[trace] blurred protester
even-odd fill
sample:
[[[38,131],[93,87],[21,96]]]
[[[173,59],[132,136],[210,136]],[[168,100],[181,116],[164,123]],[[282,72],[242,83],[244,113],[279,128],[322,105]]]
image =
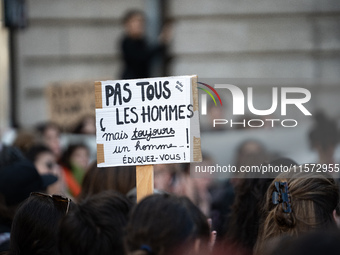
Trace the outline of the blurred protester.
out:
[[[179,172],[179,168],[178,164],[158,164],[154,165],[154,188],[160,191],[169,192],[167,193],[172,193],[177,180],[177,176]]]
[[[262,210],[265,203],[265,196],[268,188],[274,179],[272,178],[250,178],[251,174],[249,172],[249,178],[243,179],[235,189],[235,200],[231,208],[231,213],[228,217],[228,223],[223,232],[224,246],[236,250],[242,247],[242,254],[252,254],[253,248],[257,239],[259,227],[262,221],[261,220]],[[280,158],[270,162],[265,165],[278,166],[283,166],[292,167],[297,165],[297,163],[290,159],[286,158]]]
[[[56,124],[52,122],[48,122],[39,125],[35,128],[43,144],[44,143],[53,152],[57,160],[59,159],[62,153],[60,141],[60,131],[61,133],[60,127]]]
[[[266,196],[266,202],[264,208],[265,220],[261,226],[256,244],[253,252],[257,255],[268,253],[267,249],[270,243],[273,238],[279,238],[285,235],[295,237],[304,233],[320,230],[335,229],[336,225],[333,213],[339,202],[339,192],[338,187],[333,179],[328,174],[304,172],[304,170],[308,170],[307,166],[301,166],[302,172],[291,171],[287,173],[282,173],[272,182],[267,191]]]
[[[235,189],[242,181],[246,176],[247,173],[242,173],[239,171],[242,166],[258,166],[267,160],[267,154],[264,146],[260,143],[255,140],[247,140],[242,142],[237,149],[236,154],[233,165],[235,166],[238,172],[230,178],[223,182],[219,190],[218,190],[213,193],[211,211],[211,215],[213,222],[213,226],[220,234],[224,233],[228,226],[230,218],[228,216],[231,211],[231,207],[234,202],[235,194]],[[221,234],[217,237],[220,238]]]
[[[85,175],[89,162],[89,149],[85,145],[81,144],[74,144],[69,146],[63,154],[60,160],[60,164],[62,168],[63,172],[64,179],[68,193],[75,198],[80,194],[81,190],[81,184]]]
[[[214,131],[224,131],[228,129],[229,128],[227,124],[216,124],[214,128],[213,124],[214,126],[214,120],[217,119],[226,119],[226,111],[224,106],[220,106],[220,105],[215,106],[215,105],[214,101],[210,100],[207,106],[207,115],[206,113],[207,120],[203,124],[201,128],[201,131],[205,132],[206,130],[207,132]]]
[[[267,153],[265,147],[259,142],[255,140],[246,140],[238,146],[236,154],[235,162],[234,166],[235,165],[238,171],[242,168],[240,167],[253,166],[258,166],[267,161],[268,159]],[[237,172],[239,173],[232,177],[235,179],[231,180],[235,183],[236,186],[239,179],[240,178],[244,178],[247,173],[245,173]]]
[[[97,167],[97,162],[94,162],[89,168],[86,174],[82,183],[81,192],[79,196],[79,200],[82,200],[89,196],[99,193],[106,190],[112,190],[120,193],[125,195],[136,186],[136,171],[135,167],[131,166],[108,167],[100,168]]]
[[[10,146],[3,144],[0,141],[0,172],[2,168],[11,164],[25,159],[24,155],[22,153],[18,148],[11,146]]]
[[[79,134],[95,135],[96,133],[96,129],[95,116],[91,115],[86,115],[80,120],[78,124],[74,129],[72,133]]]
[[[20,130],[17,135],[13,143],[13,146],[17,148],[25,155],[27,155],[27,153],[33,145],[37,143],[38,139],[34,132],[27,130]]]
[[[310,144],[312,149],[317,151],[319,158],[317,163],[326,164],[335,164],[334,157],[334,152],[340,137],[340,133],[337,126],[336,122],[327,118],[324,113],[315,113],[315,122],[314,127],[310,130],[309,134],[309,138]]]
[[[135,206],[131,213],[126,230],[125,242],[127,254],[145,255],[150,254],[164,255],[169,254],[198,254],[198,252],[204,252],[201,254],[207,254],[209,249],[210,235],[209,226],[205,217],[192,203],[187,197],[178,197],[166,194],[158,194],[149,196],[145,198]]]
[[[188,197],[194,204],[196,201],[196,190],[195,185],[193,179],[190,175],[190,163],[183,163],[181,164],[174,164],[177,168],[178,171],[175,172],[173,176],[172,187],[171,189],[173,193],[179,196],[184,196]]]
[[[208,217],[210,215],[210,211],[212,199],[209,189],[211,187],[212,183],[212,178],[209,172],[207,171],[208,172],[195,173],[191,179],[193,183],[194,193],[193,191],[194,196],[192,200],[197,207]],[[209,156],[207,154],[203,153],[203,158],[202,162],[198,163],[194,163],[190,164],[190,168],[193,173],[194,173],[196,165],[197,166],[201,168],[208,168],[208,167],[213,165],[214,164],[213,159]]]
[[[40,175],[51,174],[57,177],[58,181],[51,185],[47,189],[47,193],[52,195],[53,194],[64,194],[64,185],[62,173],[60,167],[57,163],[55,157],[53,153],[49,148],[44,145],[40,144],[36,144],[30,148],[30,149],[27,153],[27,159],[31,161],[35,166],[37,170]]]
[[[159,38],[159,42],[153,46],[149,45],[145,37],[145,17],[143,12],[138,10],[129,10],[125,15],[123,19],[125,34],[121,42],[122,57],[124,64],[124,69],[122,75],[122,79],[146,78],[150,77],[150,67],[152,62],[155,57],[165,53],[166,45],[170,38],[170,29],[167,27],[163,30]]]
[[[9,244],[10,231],[14,215],[17,208],[20,203],[29,197],[30,193],[36,191],[46,191],[48,186],[56,182],[58,178],[53,175],[40,175],[32,164],[27,161],[19,161],[1,169],[0,174],[0,245],[0,251],[8,250]]]
[[[235,194],[234,187],[229,179],[223,182],[219,187],[212,192],[212,199],[210,211],[210,216],[212,220],[212,228],[217,231],[218,235],[217,236],[218,240],[220,239],[225,231],[224,230],[228,225],[229,218],[227,217],[231,211],[231,207],[233,203],[235,198]]]
[[[80,202],[62,221],[60,225],[59,236],[59,249],[61,255],[91,255],[95,254],[106,255],[124,255],[123,236],[124,229],[127,223],[127,218],[132,204],[123,196],[113,191],[106,191],[94,195]]]
[[[8,254],[11,255],[32,254],[39,255],[47,254],[52,255],[58,255],[57,239],[58,227],[61,220],[68,212],[70,204],[70,200],[60,196],[51,196],[41,193],[34,192],[24,202],[17,211],[13,221],[10,240],[10,250]]]

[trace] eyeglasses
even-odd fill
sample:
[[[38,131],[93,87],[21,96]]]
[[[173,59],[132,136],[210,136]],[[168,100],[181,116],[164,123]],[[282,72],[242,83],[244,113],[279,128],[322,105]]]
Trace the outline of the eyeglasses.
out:
[[[29,195],[31,196],[46,197],[47,197],[53,200],[54,204],[66,212],[64,213],[66,214],[68,213],[71,200],[72,199],[68,198],[58,195],[50,195],[38,192],[33,192]]]

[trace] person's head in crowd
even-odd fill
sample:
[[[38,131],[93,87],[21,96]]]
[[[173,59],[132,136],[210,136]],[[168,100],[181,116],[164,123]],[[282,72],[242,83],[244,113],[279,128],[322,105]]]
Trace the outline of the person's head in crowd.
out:
[[[273,238],[285,235],[292,236],[297,236],[304,233],[312,231],[323,230],[330,228],[337,228],[333,214],[339,202],[339,192],[338,187],[333,178],[326,174],[314,172],[310,173],[304,172],[309,170],[307,166],[300,166],[290,170],[290,172],[280,174],[271,184],[268,189],[266,195],[266,202],[264,208],[265,219],[261,227],[258,239],[255,246],[255,254],[262,254],[267,242]]]
[[[25,160],[25,157],[23,153],[17,148],[13,146],[8,146],[0,143],[0,170],[4,167],[12,164],[19,161],[24,160]]]
[[[315,121],[314,127],[310,130],[309,134],[309,138],[310,144],[312,149],[316,150],[319,156],[319,163],[330,164],[335,163],[333,158],[335,149],[340,137],[340,133],[337,126],[336,122],[328,118],[324,113],[319,112],[314,115]]]
[[[10,240],[10,248],[9,255],[32,254],[38,255],[46,254],[57,255],[58,253],[57,240],[58,228],[60,221],[68,212],[70,205],[70,200],[59,196],[51,196],[41,193],[32,193],[29,198],[25,200],[23,204],[18,208],[13,221]]]
[[[191,200],[186,197],[184,197],[182,202],[186,207],[186,208],[191,216],[192,220],[193,220],[196,227],[196,237],[199,238],[202,245],[202,251],[204,251],[204,248],[208,248],[207,246],[211,240],[210,241],[211,236],[209,222],[207,225],[207,218],[203,213]]]
[[[125,197],[118,193],[113,191],[105,191],[94,195],[82,201],[76,206],[72,210],[61,222],[59,232],[59,249],[61,255],[90,255],[94,254],[109,255],[124,255],[123,232],[127,222],[128,215],[132,205]]]
[[[85,134],[92,135],[96,134],[96,129],[95,116],[91,115],[86,115],[79,121],[78,125],[74,128],[73,133],[78,134]]]
[[[59,126],[56,124],[52,122],[48,122],[39,125],[35,128],[41,140],[47,147],[51,149],[51,150],[55,155],[57,159],[61,156],[61,152],[60,135],[61,131]]]
[[[16,163],[11,165],[4,168],[0,172],[0,192],[5,198],[6,204],[9,206],[13,206],[17,205],[27,198],[30,194],[32,192],[38,191],[45,192],[48,186],[56,182],[59,179],[54,175],[48,174],[44,174],[40,175],[32,163],[28,161],[20,161]]]
[[[217,107],[214,102],[215,101],[209,100],[209,102],[207,106],[207,116],[208,120],[207,127],[207,131],[223,131],[228,129],[228,125],[226,124],[216,124],[214,128],[213,124],[215,119],[226,119],[225,106],[222,106],[218,104]]]
[[[259,142],[255,140],[246,140],[239,145],[236,152],[235,160],[235,164],[234,164],[238,170],[242,167],[247,166],[258,166],[263,163],[267,161],[267,153],[265,147]],[[239,173],[235,175],[234,176],[235,179],[231,180],[234,185],[237,185],[239,180],[237,178],[243,178],[246,173]]]
[[[173,192],[174,185],[176,184],[176,179],[179,169],[177,164],[157,164],[155,165],[154,166],[154,185],[155,189],[167,192]]]
[[[21,160],[2,168],[0,172],[0,233],[1,237],[0,248],[0,252],[9,249],[9,240],[13,218],[19,204],[27,198],[28,198],[31,192],[38,191],[45,191],[50,186],[58,180],[54,175],[39,175],[39,174],[32,163],[26,160],[26,161]]]
[[[82,185],[82,190],[79,196],[79,200],[83,199],[87,197],[101,192],[107,190],[113,190],[125,195],[132,189],[136,186],[136,172],[135,167],[130,166],[108,167],[102,168],[98,168],[95,161],[89,168],[85,175]]]
[[[179,196],[186,196],[190,198],[190,199],[194,197],[194,194],[190,194],[195,192],[194,190],[193,183],[191,184],[192,180],[190,177],[190,163],[182,163],[178,164],[175,164],[177,170],[176,170],[174,174],[173,173],[172,181],[168,183],[172,184],[171,189],[173,194],[175,194]]]
[[[65,183],[66,189],[69,195],[76,200],[81,192],[81,186],[88,167],[89,161],[89,149],[85,145],[81,144],[73,144],[68,146],[68,147],[61,157],[59,164],[61,165]]]
[[[27,154],[27,153],[33,145],[37,143],[38,140],[37,137],[34,132],[27,130],[20,130],[17,135],[13,143],[13,146],[17,148],[25,155]]]
[[[210,214],[211,200],[209,189],[212,185],[213,182],[212,175],[206,170],[210,168],[210,166],[214,165],[214,161],[212,157],[203,151],[202,156],[202,162],[192,163],[190,165],[191,176],[195,178],[190,178],[193,183],[193,188],[194,198],[192,200],[201,210],[204,214],[208,216]],[[196,168],[202,170],[196,172]]]
[[[57,165],[55,157],[53,153],[47,146],[41,144],[37,144],[33,146],[32,146],[26,155],[27,155],[27,159],[31,161],[35,166],[39,174],[52,174],[57,175],[56,171],[56,167]]]
[[[83,144],[71,144],[73,145],[69,145],[65,152],[63,153],[61,158],[60,161],[61,165],[69,169],[78,168],[85,170],[88,168],[89,164],[89,158],[90,154],[89,150],[87,146]]]
[[[261,222],[262,209],[265,203],[265,196],[268,188],[274,179],[275,178],[257,178],[260,176],[256,176],[253,178],[244,178],[235,189],[235,199],[231,209],[231,213],[228,217],[228,224],[225,224],[223,233],[219,233],[223,236],[225,242],[225,246],[229,246],[242,247],[247,254],[251,254],[256,241],[257,240],[258,232]],[[297,165],[296,162],[288,158],[279,158],[267,163],[262,164],[265,165],[269,165],[273,167],[278,166],[285,166],[289,168]]]
[[[184,163],[180,164],[175,165],[178,170],[177,172],[173,174],[173,176],[171,184],[171,188],[168,189],[174,194],[180,196],[185,196],[189,198],[195,205],[199,206],[202,201],[200,198],[200,195],[197,189],[195,181],[197,178],[190,175],[190,168],[192,167],[190,163]],[[199,208],[205,213],[207,213],[208,212],[201,209],[203,208]],[[204,203],[204,208],[206,208],[206,203]]]
[[[143,12],[139,10],[129,10],[125,15],[123,19],[123,23],[125,31],[125,32],[129,37],[134,38],[140,38],[144,37],[145,31],[145,17]]]
[[[301,255],[305,254],[312,255],[318,255],[322,254],[333,255],[339,254],[340,248],[340,234],[339,230],[334,230],[332,231],[319,231],[311,233],[306,234],[298,237],[299,238],[286,237],[281,240],[279,240],[277,245],[273,247],[271,251],[262,255]]]
[[[27,152],[27,159],[31,161],[35,166],[37,170],[40,175],[50,174],[55,175],[58,179],[58,181],[48,187],[46,192],[50,194],[58,194],[62,193],[63,185],[62,181],[63,182],[61,173],[60,168],[56,161],[55,155],[53,153],[47,146],[41,144],[37,144],[33,146],[32,146],[30,150]]]
[[[131,213],[126,230],[125,242],[127,254],[132,255],[138,254],[140,255],[155,254],[159,255],[176,254],[195,254],[195,251],[203,251],[207,249],[210,233],[208,224],[206,219],[198,209],[192,203],[187,197],[178,197],[166,194],[149,196],[145,198],[135,206]]]

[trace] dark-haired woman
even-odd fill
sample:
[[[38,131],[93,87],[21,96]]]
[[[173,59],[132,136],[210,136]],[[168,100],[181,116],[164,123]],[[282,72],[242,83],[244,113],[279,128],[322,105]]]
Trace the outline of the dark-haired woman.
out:
[[[125,239],[126,249],[129,255],[155,254],[159,255],[176,254],[207,254],[209,249],[210,232],[206,218],[198,208],[186,197],[180,197],[164,194],[156,194],[148,197],[144,199],[136,206],[132,212],[127,226]]]
[[[32,193],[30,197],[22,204],[16,213],[13,221],[10,239],[10,248],[9,255],[23,255],[27,254],[42,255],[48,254],[51,255],[58,255],[57,240],[58,227],[62,218],[68,213],[70,205],[70,200],[59,196],[51,196],[40,193]]]
[[[77,199],[81,191],[81,185],[89,163],[89,150],[87,146],[83,144],[74,144],[69,146],[62,156],[60,163],[62,167],[64,179],[67,189],[69,195]]]

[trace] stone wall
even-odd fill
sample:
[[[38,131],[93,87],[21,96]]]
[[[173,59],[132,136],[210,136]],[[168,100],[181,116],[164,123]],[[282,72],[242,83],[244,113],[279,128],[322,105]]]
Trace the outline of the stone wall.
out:
[[[340,76],[340,2],[336,0],[262,0],[258,1],[244,0],[168,0],[166,10],[167,16],[174,19],[174,37],[171,49],[173,57],[170,70],[172,75],[197,74],[201,77],[228,78],[271,78],[275,80],[282,79],[303,79],[311,89],[313,99],[311,107],[326,109],[330,115],[340,118],[337,99],[340,94],[339,82]],[[26,127],[47,118],[46,101],[42,90],[50,83],[56,81],[73,81],[117,78],[120,70],[120,64],[117,43],[122,33],[120,19],[125,11],[130,8],[145,8],[145,1],[139,0],[57,0],[28,0],[29,14],[29,27],[18,34],[18,82],[19,122]]]
[[[28,0],[29,18],[29,27],[19,32],[18,37],[18,43],[19,67],[18,71],[19,81],[18,99],[19,105],[19,123],[24,126],[29,126],[48,118],[47,102],[44,96],[44,88],[53,81],[76,81],[106,79],[113,79],[119,77],[120,67],[118,41],[122,34],[121,18],[128,9],[133,8],[144,9],[144,1],[138,0],[117,0],[113,1],[107,0],[96,1],[88,0],[60,0],[56,1],[50,0]]]
[[[310,109],[325,109],[329,115],[340,118],[338,99],[340,91],[340,2],[335,0],[290,0],[286,1],[276,0],[262,0],[258,1],[244,0],[240,1],[232,0],[215,0],[211,1],[201,0],[171,0],[169,4],[169,15],[174,21],[175,34],[172,49],[173,56],[172,69],[172,75],[191,74],[197,74],[202,78],[247,78],[254,79],[254,86],[261,87],[253,90],[265,91],[266,86],[256,81],[256,78],[271,78],[272,85],[283,86],[308,86],[312,94]],[[267,95],[263,94],[263,98],[258,103],[259,107],[270,104]]]

